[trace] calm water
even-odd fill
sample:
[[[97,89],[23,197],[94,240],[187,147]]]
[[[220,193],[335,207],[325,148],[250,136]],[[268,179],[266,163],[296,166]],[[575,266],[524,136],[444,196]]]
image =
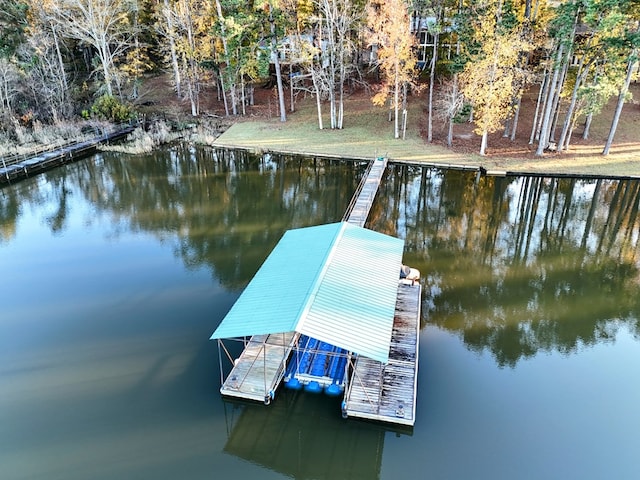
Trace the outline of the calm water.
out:
[[[392,166],[372,212],[370,228],[406,239],[405,262],[422,270],[424,286],[417,421],[414,430],[401,431],[341,418],[336,400],[283,391],[270,407],[225,402],[220,399],[216,344],[207,339],[286,229],[339,221],[363,171],[364,165],[284,157],[262,158],[177,146],[148,157],[100,155],[0,190],[0,479],[210,479],[229,478],[389,479],[404,478],[455,479],[639,479],[640,381],[639,182],[485,177],[476,184],[474,174]]]

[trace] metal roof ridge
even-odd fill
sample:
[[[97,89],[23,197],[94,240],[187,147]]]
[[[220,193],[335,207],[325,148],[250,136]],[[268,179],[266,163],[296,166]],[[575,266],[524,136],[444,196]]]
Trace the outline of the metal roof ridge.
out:
[[[334,238],[323,263],[321,271],[317,276],[304,305],[298,317],[298,321],[295,328],[296,332],[300,333],[307,318],[309,312],[328,269],[335,254],[337,246],[342,238],[349,222],[342,221],[340,224],[340,228]]]

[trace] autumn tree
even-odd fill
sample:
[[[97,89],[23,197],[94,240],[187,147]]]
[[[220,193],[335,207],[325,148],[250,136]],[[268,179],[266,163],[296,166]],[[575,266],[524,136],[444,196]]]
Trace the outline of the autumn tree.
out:
[[[530,49],[530,44],[523,39],[518,30],[519,25],[515,15],[502,0],[490,0],[474,5],[468,18],[471,38],[464,47],[468,58],[460,78],[462,94],[473,107],[476,134],[482,135],[480,155],[486,155],[488,134],[497,131],[514,109],[513,99],[522,94],[523,77],[526,73],[518,66],[521,53]]]
[[[621,36],[621,57],[626,63],[626,72],[623,79],[619,84],[618,98],[614,115],[608,136],[602,154],[607,156],[612,145],[623,106],[628,97],[629,87],[632,79],[638,76],[637,70],[640,59],[640,2],[636,1],[627,1],[624,6],[627,8],[627,20]]]
[[[205,60],[210,60],[212,56],[212,46],[209,34],[212,28],[213,14],[210,3],[205,0],[175,0],[172,9],[173,20],[176,33],[175,43],[182,88],[184,97],[189,100],[192,115],[197,116],[200,112],[200,95],[202,86],[208,76],[204,66]]]
[[[131,85],[131,89],[130,98],[137,99],[139,95],[138,90],[141,82],[141,78],[144,73],[150,71],[154,66],[149,53],[149,45],[145,40],[145,30],[148,30],[149,17],[144,0],[131,0],[131,9],[129,15],[129,22],[132,27],[132,44],[125,54],[124,59],[120,59],[119,68],[126,79],[130,81]]]
[[[574,1],[573,0],[560,4],[554,11],[554,17],[550,23],[549,31],[551,48],[547,49],[544,78],[540,91],[536,112],[540,112],[539,118],[535,120],[532,129],[531,140],[538,139],[538,144],[536,150],[536,155],[541,156],[554,140],[555,128],[555,120],[558,116],[562,90],[575,48],[576,32],[580,17],[583,12],[582,0]]]
[[[394,138],[400,138],[400,109],[402,105],[402,115],[406,122],[406,108],[408,85],[412,84],[415,77],[416,58],[413,48],[416,39],[411,33],[407,5],[404,0],[373,0],[369,5],[367,18],[371,33],[369,44],[377,46],[377,65],[381,72],[383,83],[381,88],[372,100],[375,105],[384,105],[391,97],[391,107],[394,113]]]

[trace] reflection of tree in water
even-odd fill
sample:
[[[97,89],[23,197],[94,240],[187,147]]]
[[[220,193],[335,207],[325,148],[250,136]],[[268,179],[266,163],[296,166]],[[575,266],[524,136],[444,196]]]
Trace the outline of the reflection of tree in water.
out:
[[[582,346],[614,340],[617,331],[623,324],[640,338],[640,295],[638,264],[640,183],[636,181],[590,180],[548,178],[483,177],[477,181],[475,174],[395,166],[388,177],[371,221],[374,229],[406,238],[405,261],[423,270],[425,289],[423,309],[430,322],[459,333],[468,347],[475,351],[489,350],[501,366],[514,366],[519,360],[543,351],[573,352]]]
[[[0,242],[7,241],[13,238],[16,233],[16,224],[21,211],[19,198],[15,190],[9,187],[6,187],[0,190]]]
[[[228,287],[239,288],[246,284],[287,229],[336,221],[340,219],[364,169],[363,165],[278,156],[259,156],[237,151],[218,151],[181,144],[146,156],[135,157],[105,153],[103,161],[84,162],[84,173],[76,180],[98,213],[112,215],[115,226],[122,224],[123,230],[147,231],[174,245],[175,253],[190,267],[196,268],[205,265],[211,267],[219,281]]]

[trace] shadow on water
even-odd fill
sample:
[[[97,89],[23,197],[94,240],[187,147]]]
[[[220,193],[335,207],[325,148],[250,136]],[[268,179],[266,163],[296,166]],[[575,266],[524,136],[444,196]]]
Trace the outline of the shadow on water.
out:
[[[640,339],[640,294],[638,265],[640,245],[640,182],[633,180],[590,180],[522,177],[483,177],[479,180],[471,173],[395,165],[390,168],[374,207],[369,227],[405,239],[405,262],[417,266],[424,274],[423,320],[458,334],[469,349],[478,352],[489,351],[500,366],[511,366],[542,351],[574,352],[585,346],[615,341],[617,331],[624,326]]]
[[[284,390],[270,406],[225,401],[225,417],[227,424],[228,438],[224,448],[225,452],[274,471],[298,479],[330,479],[334,478],[353,479],[378,479],[380,475],[386,430],[382,425],[350,419],[342,419],[340,415],[340,400],[320,395]],[[411,429],[395,432],[410,435]]]

